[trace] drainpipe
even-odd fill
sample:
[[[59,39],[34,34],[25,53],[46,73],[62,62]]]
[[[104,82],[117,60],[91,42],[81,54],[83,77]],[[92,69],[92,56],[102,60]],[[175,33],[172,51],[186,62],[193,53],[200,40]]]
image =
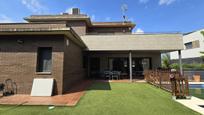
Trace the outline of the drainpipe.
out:
[[[130,82],[132,82],[132,53],[133,52],[129,51],[129,72]]]
[[[182,62],[181,50],[178,50],[179,60],[180,73],[182,75],[183,75],[183,71]]]

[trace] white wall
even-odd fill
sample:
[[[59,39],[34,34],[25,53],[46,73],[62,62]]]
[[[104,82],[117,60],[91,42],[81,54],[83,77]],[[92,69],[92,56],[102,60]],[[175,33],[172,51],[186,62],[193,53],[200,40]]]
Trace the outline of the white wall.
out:
[[[183,38],[183,45],[186,43],[191,42],[197,40],[199,40],[200,44],[200,47],[198,48],[189,49],[185,49],[185,45],[184,47],[184,50],[181,51],[182,57],[183,59],[187,58],[191,58],[200,57],[201,55],[201,53],[199,52],[204,51],[204,36],[199,32],[204,31],[204,29],[201,30],[199,30],[194,32],[187,35],[184,35]],[[170,52],[170,56],[171,60],[176,59],[178,59],[178,51],[174,51],[176,52]]]

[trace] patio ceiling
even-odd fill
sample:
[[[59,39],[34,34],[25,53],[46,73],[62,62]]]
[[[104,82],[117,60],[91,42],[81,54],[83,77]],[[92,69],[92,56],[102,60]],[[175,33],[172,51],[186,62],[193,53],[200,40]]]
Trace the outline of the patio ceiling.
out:
[[[182,34],[131,34],[129,35],[89,35],[81,36],[81,38],[86,45],[88,51],[126,51],[130,50],[135,51],[161,51],[159,52],[171,51],[182,50],[183,48]]]

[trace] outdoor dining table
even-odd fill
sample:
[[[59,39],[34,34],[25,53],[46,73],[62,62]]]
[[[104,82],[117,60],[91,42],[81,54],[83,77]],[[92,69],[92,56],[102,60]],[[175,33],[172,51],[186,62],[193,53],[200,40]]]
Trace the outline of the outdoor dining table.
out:
[[[114,78],[117,78],[117,80],[120,79],[120,72],[118,71],[105,71],[105,77],[109,77],[110,80],[112,77],[112,81]]]

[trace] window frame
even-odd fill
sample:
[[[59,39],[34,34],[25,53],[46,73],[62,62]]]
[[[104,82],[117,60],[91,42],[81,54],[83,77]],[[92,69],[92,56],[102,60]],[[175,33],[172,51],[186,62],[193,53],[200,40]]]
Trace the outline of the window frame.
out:
[[[38,47],[37,52],[37,59],[36,70],[36,74],[43,74],[41,75],[47,74],[51,74],[52,70],[52,56],[53,48],[51,47]],[[43,50],[46,50],[44,49],[49,50],[50,50],[50,54],[49,58],[50,56],[49,62],[50,60],[50,66],[49,64],[50,68],[48,71],[43,69],[44,67],[43,66],[45,65],[41,64],[42,62],[40,61],[44,60],[41,58],[43,57],[42,54]]]
[[[193,49],[193,42],[188,42],[183,45],[185,45],[185,49],[188,50],[189,49]],[[191,47],[189,47],[190,44]]]

